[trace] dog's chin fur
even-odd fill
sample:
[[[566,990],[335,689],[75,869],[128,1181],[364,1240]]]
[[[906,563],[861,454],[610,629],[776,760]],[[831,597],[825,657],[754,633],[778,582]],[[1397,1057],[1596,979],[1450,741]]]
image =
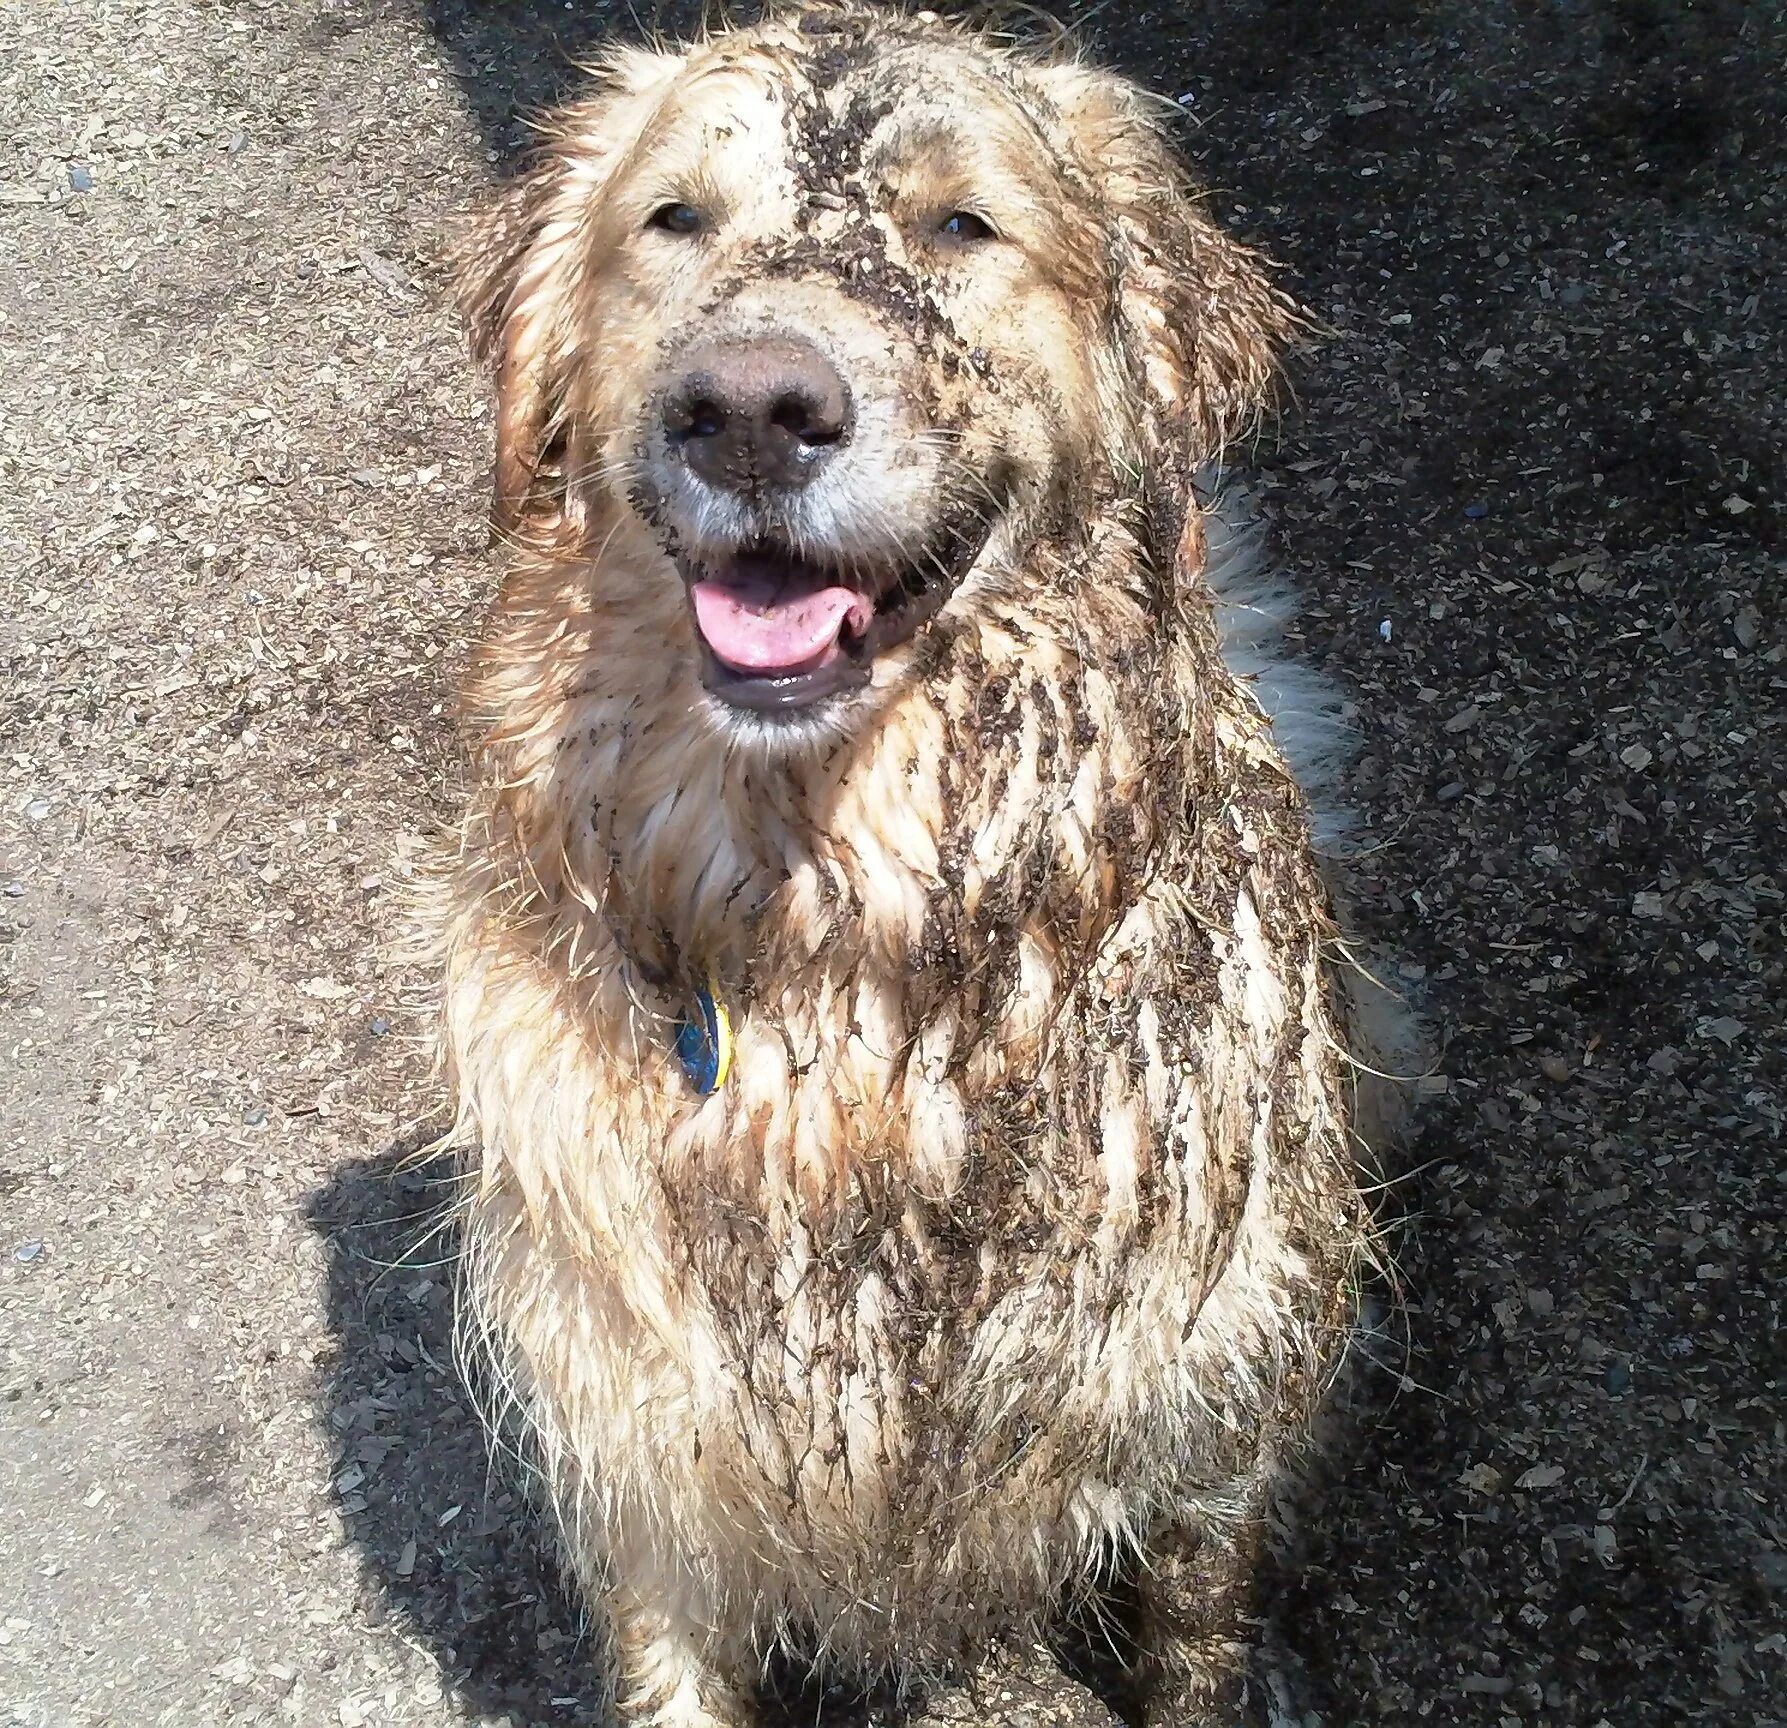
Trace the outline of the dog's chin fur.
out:
[[[499,513],[519,541],[471,686],[478,788],[425,907],[444,985],[443,1039],[469,1165],[465,1323],[529,1439],[577,1576],[606,1612],[628,1719],[673,1728],[744,1724],[764,1651],[782,1641],[859,1668],[941,1672],[1009,1636],[1041,1636],[1118,1565],[1140,1591],[1145,1719],[1182,1728],[1233,1721],[1249,1564],[1267,1496],[1343,1348],[1368,1231],[1355,1173],[1357,1029],[1310,822],[1340,704],[1271,656],[1283,605],[1185,479],[1255,408],[1289,318],[1252,261],[1173,190],[1169,158],[1129,87],[1079,66],[1028,62],[949,25],[838,7],[729,38],[761,73],[802,88],[835,29],[861,48],[862,91],[898,106],[906,61],[984,76],[1072,161],[1046,197],[1084,201],[1081,252],[1119,260],[1122,281],[1039,300],[1035,320],[987,324],[1012,385],[978,405],[940,366],[936,413],[1014,415],[1002,435],[1053,451],[1054,512],[1007,520],[939,616],[877,664],[873,688],[791,720],[742,715],[703,691],[688,605],[645,521],[554,488],[539,429],[595,449],[605,433],[576,332],[597,269],[572,249],[630,126],[679,76],[649,56],[618,65],[615,94],[570,114],[551,158],[468,268],[468,296],[500,371]],[[728,1078],[701,1096],[672,1046],[703,988],[731,1014]],[[1073,315],[1084,324],[1063,357],[1034,332]]]

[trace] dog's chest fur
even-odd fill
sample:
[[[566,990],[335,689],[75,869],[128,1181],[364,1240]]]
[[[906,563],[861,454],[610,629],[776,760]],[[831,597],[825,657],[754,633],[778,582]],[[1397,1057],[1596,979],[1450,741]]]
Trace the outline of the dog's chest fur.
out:
[[[1097,666],[1032,643],[958,639],[943,698],[905,701],[862,762],[781,792],[674,732],[657,741],[630,724],[641,694],[609,674],[571,678],[506,745],[500,787],[470,828],[447,926],[449,1039],[461,1099],[485,1157],[472,1234],[483,1318],[559,1476],[574,1476],[594,1527],[629,1508],[676,1532],[675,1550],[709,1582],[834,1620],[868,1603],[885,1616],[937,1595],[1046,1596],[1099,1542],[1142,1529],[1158,1503],[1221,1487],[1257,1459],[1266,1412],[1292,1409],[1333,1342],[1356,1221],[1305,819],[1260,721],[1220,671],[1207,618],[1165,632],[1133,607],[1106,620]],[[738,1023],[732,1074],[711,1098],[696,1096],[670,1049],[673,1017],[693,979],[711,970]],[[595,619],[604,668],[629,663]]]

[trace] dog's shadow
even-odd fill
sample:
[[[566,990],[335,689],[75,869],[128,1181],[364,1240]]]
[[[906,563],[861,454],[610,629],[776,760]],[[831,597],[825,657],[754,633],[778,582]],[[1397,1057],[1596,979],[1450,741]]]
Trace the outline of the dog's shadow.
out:
[[[588,1624],[562,1585],[545,1524],[519,1487],[525,1476],[513,1459],[499,1458],[453,1356],[452,1322],[455,1240],[449,1175],[440,1163],[417,1163],[407,1144],[345,1166],[311,1200],[310,1223],[324,1245],[331,1349],[324,1364],[325,1417],[333,1444],[336,1506],[367,1573],[366,1612],[375,1622],[389,1617],[430,1651],[463,1704],[477,1714],[507,1714],[515,1728],[606,1724],[599,1653]]]

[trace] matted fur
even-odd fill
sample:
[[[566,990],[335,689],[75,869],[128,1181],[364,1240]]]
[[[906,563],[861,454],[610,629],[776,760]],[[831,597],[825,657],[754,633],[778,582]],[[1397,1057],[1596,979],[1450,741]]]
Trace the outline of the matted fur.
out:
[[[467,256],[466,305],[498,380],[497,520],[513,555],[468,691],[478,786],[427,913],[445,981],[444,1044],[471,1167],[466,1316],[527,1428],[578,1579],[607,1612],[628,1720],[685,1728],[747,1722],[762,1657],[780,1640],[861,1668],[944,1671],[1004,1637],[1039,1635],[1114,1565],[1138,1579],[1147,1720],[1180,1728],[1231,1720],[1241,1669],[1235,1620],[1265,1493],[1343,1344],[1366,1227],[1354,1173],[1352,1068],[1308,806],[1247,680],[1262,664],[1224,664],[1192,476],[1258,409],[1293,317],[1257,265],[1189,197],[1144,96],[1114,76],[920,16],[811,5],[682,51],[616,52]],[[704,692],[677,555],[735,531],[736,505],[665,481],[646,424],[667,368],[694,338],[784,329],[822,345],[858,397],[856,444],[784,530],[864,561],[971,522],[986,541],[947,606],[858,692],[788,724],[743,716]],[[671,1052],[674,1025],[709,976],[737,1025],[732,1077],[703,1099]],[[645,220],[667,198],[725,213],[699,245],[673,252]],[[996,218],[998,245],[946,252],[934,214],[970,200]]]

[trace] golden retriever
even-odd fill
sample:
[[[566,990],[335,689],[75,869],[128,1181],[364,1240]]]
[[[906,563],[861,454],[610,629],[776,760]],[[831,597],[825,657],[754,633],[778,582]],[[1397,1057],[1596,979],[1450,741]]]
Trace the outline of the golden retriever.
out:
[[[1295,316],[1255,259],[1190,197],[1147,96],[1059,51],[1017,49],[954,22],[819,0],[680,50],[616,51],[468,250],[461,278],[476,341],[497,376],[495,520],[512,558],[469,684],[478,787],[428,914],[445,982],[444,1047],[471,1158],[466,1316],[527,1428],[573,1571],[610,1629],[623,1719],[660,1728],[738,1728],[769,1652],[788,1645],[857,1671],[939,1674],[1081,1611],[1112,1575],[1134,1580],[1137,1705],[1149,1724],[1231,1724],[1245,1678],[1241,1609],[1267,1493],[1345,1341],[1365,1226],[1334,928],[1301,791],[1249,684],[1223,661],[1194,476],[1259,410]]]

